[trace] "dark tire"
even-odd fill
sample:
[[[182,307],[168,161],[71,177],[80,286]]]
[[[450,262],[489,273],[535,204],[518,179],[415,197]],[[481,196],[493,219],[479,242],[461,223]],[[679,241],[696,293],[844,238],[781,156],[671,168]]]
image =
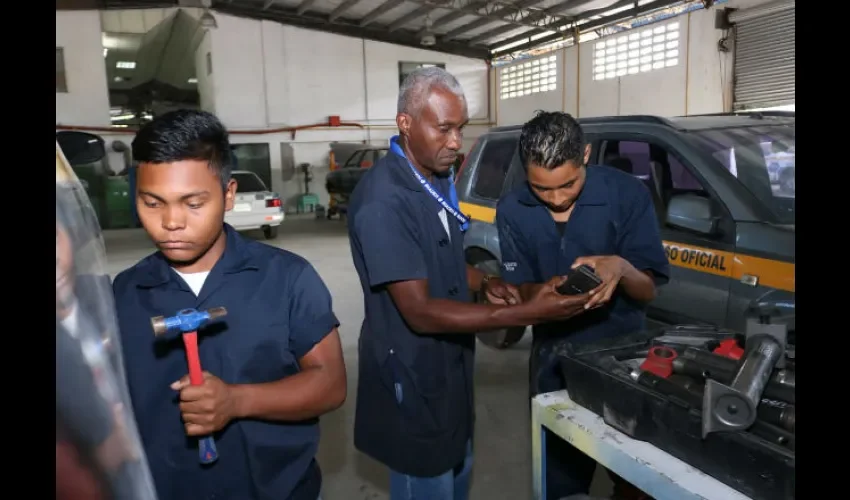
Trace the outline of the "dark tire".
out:
[[[525,333],[525,327],[508,328],[477,333],[476,336],[478,340],[489,347],[499,350],[504,350],[514,345],[522,339]],[[471,263],[476,268],[488,274],[498,276],[500,272],[499,262],[488,255],[489,259],[481,260]],[[473,294],[475,302],[482,303],[487,303],[484,294]]]
[[[262,228],[265,239],[273,239],[277,237],[278,232],[278,228],[276,225],[275,227],[269,226],[265,226]]]

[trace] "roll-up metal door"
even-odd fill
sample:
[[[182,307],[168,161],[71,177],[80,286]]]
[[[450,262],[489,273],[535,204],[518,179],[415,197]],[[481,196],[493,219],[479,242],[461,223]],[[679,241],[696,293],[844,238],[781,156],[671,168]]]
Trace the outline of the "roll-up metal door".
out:
[[[728,20],[735,25],[734,102],[735,110],[791,104],[795,102],[795,1],[782,0],[768,3],[749,9],[731,12]]]

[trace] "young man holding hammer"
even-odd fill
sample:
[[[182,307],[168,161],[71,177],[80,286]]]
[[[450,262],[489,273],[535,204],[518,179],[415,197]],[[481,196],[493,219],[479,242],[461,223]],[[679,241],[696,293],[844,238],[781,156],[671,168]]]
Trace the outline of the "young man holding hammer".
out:
[[[230,178],[231,157],[227,131],[215,116],[202,111],[179,110],[158,117],[139,131],[132,145],[133,158],[138,161],[136,190],[139,219],[158,250],[115,278],[114,289],[128,382],[140,431],[160,500],[182,500],[190,498],[233,500],[317,500],[321,486],[321,475],[314,457],[318,447],[318,416],[340,407],[346,397],[346,376],[331,296],[316,271],[306,260],[290,252],[246,239],[224,223],[225,212],[233,207],[237,183]],[[224,307],[227,316],[198,330],[200,364],[204,369],[202,385],[190,385],[186,355],[181,343],[155,339],[151,317],[171,317],[187,308],[202,311]],[[214,437],[218,458],[212,465],[199,463],[198,440],[209,436]]]

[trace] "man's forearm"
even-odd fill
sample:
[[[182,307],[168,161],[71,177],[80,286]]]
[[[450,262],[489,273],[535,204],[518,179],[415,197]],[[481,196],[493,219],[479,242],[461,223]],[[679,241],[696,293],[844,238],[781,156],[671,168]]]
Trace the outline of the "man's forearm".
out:
[[[413,330],[421,334],[460,333],[475,333],[488,330],[531,325],[538,321],[532,309],[526,304],[508,306],[488,304],[479,304],[443,299],[429,299],[426,304],[422,304],[415,310],[404,316]]]
[[[280,421],[298,421],[316,417],[338,408],[344,402],[346,389],[344,376],[341,381],[329,374],[326,367],[309,367],[296,374],[274,382],[236,385],[231,386],[235,403],[236,418],[247,418]]]
[[[650,271],[643,271],[639,270],[626,261],[626,269],[620,281],[620,286],[623,292],[631,298],[642,303],[647,303],[652,301],[655,297],[656,293],[656,289],[654,281]]]

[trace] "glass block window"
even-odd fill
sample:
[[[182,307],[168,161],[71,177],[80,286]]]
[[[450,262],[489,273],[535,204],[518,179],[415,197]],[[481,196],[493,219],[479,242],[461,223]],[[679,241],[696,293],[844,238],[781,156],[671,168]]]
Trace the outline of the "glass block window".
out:
[[[500,71],[500,99],[502,100],[520,97],[537,93],[557,90],[557,56],[551,55],[503,67]]]
[[[595,43],[593,61],[594,71],[593,76],[594,80],[603,80],[652,71],[668,67],[676,66],[679,62],[680,51],[679,22],[672,22],[633,31],[620,35],[607,37],[601,41]]]

